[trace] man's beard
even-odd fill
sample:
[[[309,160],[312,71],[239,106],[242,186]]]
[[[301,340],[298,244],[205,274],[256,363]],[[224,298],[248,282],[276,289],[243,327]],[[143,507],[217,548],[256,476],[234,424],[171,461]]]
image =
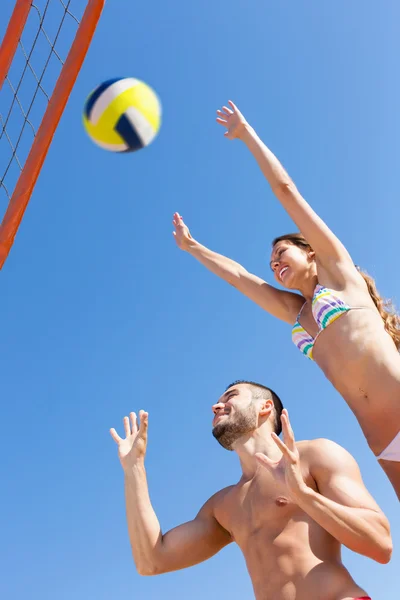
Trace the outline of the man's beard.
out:
[[[248,408],[240,412],[236,412],[230,415],[220,423],[213,428],[212,433],[221,446],[228,450],[232,451],[235,442],[243,436],[254,431],[256,429],[258,421],[256,407],[251,403]]]

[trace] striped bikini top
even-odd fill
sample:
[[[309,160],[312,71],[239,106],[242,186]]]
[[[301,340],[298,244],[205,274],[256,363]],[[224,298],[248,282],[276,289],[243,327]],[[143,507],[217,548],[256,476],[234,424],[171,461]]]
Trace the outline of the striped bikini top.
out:
[[[315,338],[308,334],[299,322],[300,316],[305,305],[303,304],[296,321],[292,329],[292,340],[294,343],[304,355],[313,360],[313,348],[316,340],[322,331],[343,314],[353,309],[338,297],[329,289],[317,283],[312,301],[312,314],[318,326],[319,331]]]

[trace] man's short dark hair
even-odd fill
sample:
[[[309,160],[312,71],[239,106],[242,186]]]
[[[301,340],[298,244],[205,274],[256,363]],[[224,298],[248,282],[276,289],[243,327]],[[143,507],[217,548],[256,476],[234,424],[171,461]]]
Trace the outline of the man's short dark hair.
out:
[[[281,419],[281,414],[284,407],[279,397],[272,389],[268,387],[253,381],[245,380],[237,380],[227,386],[226,390],[236,385],[243,384],[247,384],[251,388],[252,394],[253,399],[257,399],[261,398],[267,400],[272,399],[274,406],[274,417],[275,415],[274,424],[274,432],[279,436],[282,430]]]

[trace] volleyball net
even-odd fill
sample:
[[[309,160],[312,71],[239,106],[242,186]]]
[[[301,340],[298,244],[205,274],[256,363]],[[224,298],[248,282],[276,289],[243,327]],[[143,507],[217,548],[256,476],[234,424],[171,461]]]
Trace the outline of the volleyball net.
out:
[[[106,0],[17,0],[0,47],[0,265],[1,269],[9,253],[59,122],[89,47]]]

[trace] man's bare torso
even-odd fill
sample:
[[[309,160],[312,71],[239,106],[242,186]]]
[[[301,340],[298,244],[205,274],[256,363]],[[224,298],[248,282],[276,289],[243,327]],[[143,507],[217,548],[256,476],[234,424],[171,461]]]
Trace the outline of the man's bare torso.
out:
[[[277,482],[275,478],[264,469],[258,469],[256,475],[250,479],[243,478],[235,485],[224,489],[217,495],[214,510],[215,517],[222,527],[227,530],[243,552],[257,600],[347,600],[365,595],[365,591],[356,584],[341,562],[340,544],[290,500],[282,471],[282,480]],[[299,442],[298,447],[302,460],[303,475],[307,484],[316,491],[316,484],[309,472],[309,466],[304,458],[305,449],[310,457],[310,442]]]

